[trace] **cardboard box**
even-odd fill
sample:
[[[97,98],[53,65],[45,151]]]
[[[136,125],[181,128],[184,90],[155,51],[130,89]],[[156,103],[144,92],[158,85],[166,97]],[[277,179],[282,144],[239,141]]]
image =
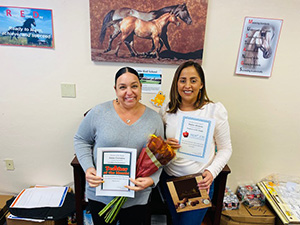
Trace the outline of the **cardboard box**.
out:
[[[67,219],[63,219],[55,221],[53,220],[46,220],[43,222],[37,222],[25,220],[19,219],[14,219],[6,218],[6,221],[7,225],[67,225]],[[7,217],[9,215],[8,213]]]
[[[5,219],[8,212],[8,207],[6,205],[6,201],[12,198],[14,196],[10,195],[0,195],[0,225],[3,225],[4,224],[6,219]]]
[[[276,216],[274,214],[266,205],[258,207],[253,207],[249,208],[249,207],[242,204],[241,204],[239,209],[237,210],[226,210],[222,212],[220,225],[252,225],[256,224],[269,225],[274,225],[275,223]]]

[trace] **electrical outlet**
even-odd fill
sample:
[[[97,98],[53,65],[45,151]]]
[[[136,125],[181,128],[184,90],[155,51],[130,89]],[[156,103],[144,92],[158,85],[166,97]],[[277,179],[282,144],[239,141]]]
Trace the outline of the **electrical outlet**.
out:
[[[7,159],[8,160],[4,160],[6,165],[6,170],[14,170],[15,168],[14,169],[14,164],[13,160]]]

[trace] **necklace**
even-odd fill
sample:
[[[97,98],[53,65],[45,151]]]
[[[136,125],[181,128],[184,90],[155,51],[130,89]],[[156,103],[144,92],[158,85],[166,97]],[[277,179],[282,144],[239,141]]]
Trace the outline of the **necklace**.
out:
[[[132,121],[129,119],[127,119],[126,122],[128,124]]]

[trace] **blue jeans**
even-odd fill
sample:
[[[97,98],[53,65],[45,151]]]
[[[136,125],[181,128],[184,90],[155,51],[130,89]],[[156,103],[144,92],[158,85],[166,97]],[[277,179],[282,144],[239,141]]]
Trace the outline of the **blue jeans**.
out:
[[[162,189],[162,193],[167,203],[168,207],[169,210],[172,217],[172,224],[175,225],[201,225],[201,224],[208,209],[208,208],[201,209],[189,211],[185,212],[177,213],[173,202],[169,191],[166,182],[167,180],[174,177],[168,175],[163,171],[160,178],[160,181]],[[213,194],[214,190],[214,181],[210,187],[209,196],[212,199]]]

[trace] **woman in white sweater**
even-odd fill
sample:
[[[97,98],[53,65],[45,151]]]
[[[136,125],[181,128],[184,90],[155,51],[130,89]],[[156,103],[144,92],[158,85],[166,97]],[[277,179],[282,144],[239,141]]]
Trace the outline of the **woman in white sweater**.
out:
[[[215,178],[227,163],[232,153],[232,149],[230,135],[227,112],[224,106],[220,103],[214,103],[207,97],[204,72],[199,64],[192,61],[187,61],[178,67],[174,76],[170,92],[170,99],[169,103],[163,106],[159,112],[162,117],[165,125],[165,133],[167,142],[172,148],[176,149],[180,148],[179,142],[175,137],[177,130],[179,118],[183,116],[187,116],[199,118],[206,118],[215,120],[215,126],[211,148],[209,152],[207,163],[203,163],[184,158],[178,157],[165,167],[161,177],[161,181],[163,186],[165,198],[167,199],[168,207],[172,216],[173,225],[200,225],[205,215],[207,209],[192,210],[192,211],[177,213],[166,184],[166,180],[170,178],[183,176],[202,172],[203,180],[198,183],[198,188],[207,190],[211,199],[213,194],[213,182]]]

